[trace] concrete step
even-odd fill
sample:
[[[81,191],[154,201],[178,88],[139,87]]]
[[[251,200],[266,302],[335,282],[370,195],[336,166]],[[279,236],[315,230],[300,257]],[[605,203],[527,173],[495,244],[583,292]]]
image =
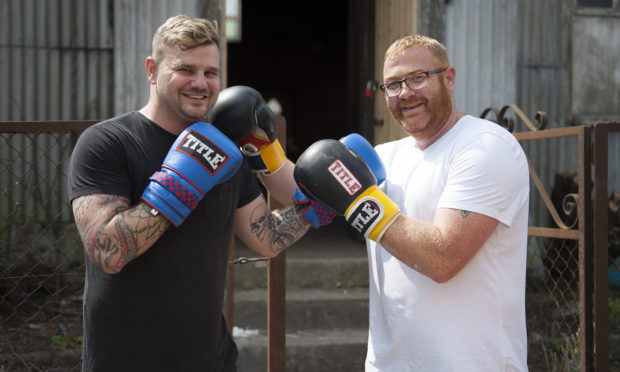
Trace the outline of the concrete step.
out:
[[[353,328],[355,329],[319,330],[308,330],[286,333],[286,372],[319,372],[323,371],[356,372],[363,371],[367,347],[367,341],[368,333],[366,328]],[[240,372],[244,371],[261,372],[267,370],[267,336],[262,332],[258,334],[249,334],[240,332],[234,337],[239,349],[238,368]]]
[[[366,257],[345,257],[307,258],[286,257],[286,281],[287,289],[312,288],[328,289],[368,287],[368,263]],[[267,261],[262,261],[234,265],[234,278],[235,288],[242,290],[261,289],[267,288]]]
[[[365,242],[347,227],[346,223],[337,220],[331,225],[310,232],[286,251],[286,371],[363,371],[367,346],[368,324],[368,266]],[[234,280],[235,286],[233,322],[233,335],[239,347],[238,371],[266,371],[267,367],[267,261],[258,261],[234,265]],[[254,258],[258,256],[237,240],[234,257]]]
[[[314,289],[286,290],[286,331],[317,329],[368,328],[368,288],[353,288],[332,290]],[[233,325],[240,328],[265,331],[267,324],[267,290],[237,290],[235,293]]]
[[[309,288],[330,289],[368,287],[368,263],[365,243],[356,235],[351,233],[343,223],[336,222],[331,225],[310,231],[286,251],[286,277],[287,289]],[[267,260],[234,265],[234,278],[235,288],[242,289],[263,289],[267,287]],[[237,240],[234,254],[235,258],[255,258],[259,256],[249,249],[241,242]]]

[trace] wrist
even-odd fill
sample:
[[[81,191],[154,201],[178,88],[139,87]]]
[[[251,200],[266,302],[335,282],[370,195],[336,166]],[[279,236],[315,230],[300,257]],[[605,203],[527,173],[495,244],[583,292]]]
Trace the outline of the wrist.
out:
[[[273,174],[279,170],[285,162],[287,158],[282,147],[277,139],[271,143],[260,148],[260,153],[268,172],[271,174]]]
[[[379,241],[383,234],[400,213],[398,206],[384,193],[375,185],[374,185],[361,194],[349,207],[345,213],[345,217],[348,223],[366,237],[375,241]]]
[[[287,158],[282,147],[277,139],[270,143],[263,145],[257,149],[251,151],[247,146],[241,148],[248,161],[253,171],[266,176],[272,175],[279,171],[286,162]]]

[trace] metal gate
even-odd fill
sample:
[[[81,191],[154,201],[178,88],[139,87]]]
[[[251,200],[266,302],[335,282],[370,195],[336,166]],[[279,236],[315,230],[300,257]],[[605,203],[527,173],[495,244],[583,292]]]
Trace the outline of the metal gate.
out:
[[[546,130],[547,118],[544,112],[535,113],[534,123],[515,105],[507,105],[498,110],[490,108],[481,113],[483,118],[493,113],[497,123],[514,132],[516,121],[507,114],[512,113],[527,127],[527,131],[513,133],[523,146],[528,142],[547,141],[562,138],[574,139],[574,150],[577,154],[577,168],[573,174],[556,175],[556,183],[551,194],[547,190],[528,155],[531,182],[535,186],[531,190],[531,200],[537,200],[544,205],[550,217],[549,225],[529,226],[528,267],[526,306],[528,325],[528,361],[531,370],[609,371],[609,364],[608,249],[610,230],[608,226],[608,141],[610,132],[620,132],[620,123],[574,126]],[[536,270],[535,265],[530,265],[537,253],[544,270]],[[557,195],[557,183],[573,185]]]

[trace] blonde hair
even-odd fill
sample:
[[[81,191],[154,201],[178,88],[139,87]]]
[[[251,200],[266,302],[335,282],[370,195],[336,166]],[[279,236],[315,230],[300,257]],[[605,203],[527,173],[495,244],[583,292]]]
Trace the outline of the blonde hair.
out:
[[[178,15],[170,18],[158,28],[153,37],[151,54],[157,63],[160,61],[163,56],[165,46],[177,45],[183,50],[190,49],[202,45],[215,44],[219,49],[219,36],[217,23],[204,19],[196,18],[186,15]]]
[[[430,37],[417,34],[411,34],[394,41],[386,51],[384,57],[384,62],[390,55],[399,53],[407,49],[417,47],[426,49],[432,52],[439,60],[449,66],[449,60],[445,46],[438,41]]]

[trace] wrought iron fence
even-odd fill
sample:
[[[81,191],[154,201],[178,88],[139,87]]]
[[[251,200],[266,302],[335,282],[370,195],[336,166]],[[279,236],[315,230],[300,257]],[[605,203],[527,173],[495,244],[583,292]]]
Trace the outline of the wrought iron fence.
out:
[[[545,129],[547,121],[545,112],[537,112],[532,123],[516,105],[506,105],[500,110],[488,109],[483,112],[482,117],[494,112],[496,122],[513,132],[517,121],[506,114],[513,112],[529,131],[513,133],[528,153],[528,142],[544,146],[555,140],[568,140],[570,153],[557,154],[558,159],[544,159],[558,164],[562,157],[576,156],[575,170],[555,172],[550,194],[538,173],[536,166],[528,154],[531,181],[534,187],[531,191],[531,204],[544,206],[549,221],[545,224],[530,222],[529,233],[526,305],[528,329],[528,362],[531,370],[607,371],[610,367],[610,336],[608,294],[608,264],[614,265],[620,250],[618,235],[620,223],[617,191],[608,189],[609,132],[620,132],[620,123],[608,123]],[[535,153],[537,148],[533,145],[530,152]]]

